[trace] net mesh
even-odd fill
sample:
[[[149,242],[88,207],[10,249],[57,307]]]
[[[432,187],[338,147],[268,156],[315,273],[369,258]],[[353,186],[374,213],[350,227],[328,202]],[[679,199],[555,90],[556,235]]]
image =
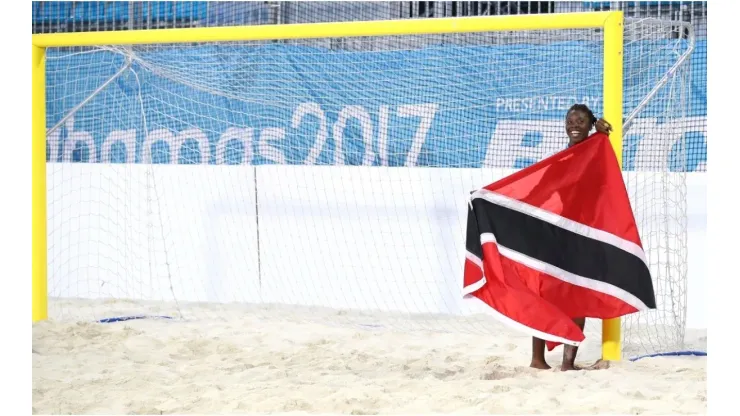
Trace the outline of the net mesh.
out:
[[[601,30],[543,31],[134,46],[50,49],[47,54],[48,187],[50,316],[54,319],[108,319],[114,312],[104,304],[116,301],[115,313],[167,315],[185,319],[218,319],[218,309],[274,304],[327,308],[324,313],[314,310],[305,319],[350,320],[341,310],[354,310],[354,324],[375,325],[382,318],[394,328],[484,332],[492,330],[484,310],[461,299],[467,193],[565,148],[564,115],[573,103],[586,103],[598,117],[603,114],[603,40]],[[687,108],[690,65],[673,68],[691,48],[691,40],[665,22],[640,20],[625,25],[624,114],[634,116],[625,132],[625,176],[658,295],[658,310],[624,319],[626,350],[653,352],[674,348],[682,343],[686,301],[686,153],[681,137],[694,126]],[[600,331],[590,322],[587,335]]]

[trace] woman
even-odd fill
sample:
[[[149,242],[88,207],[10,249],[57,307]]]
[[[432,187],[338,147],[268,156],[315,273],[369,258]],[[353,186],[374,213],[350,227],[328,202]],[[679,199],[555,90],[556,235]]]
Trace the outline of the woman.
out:
[[[575,104],[566,112],[565,125],[566,133],[569,139],[568,147],[578,144],[590,137],[591,130],[595,128],[596,131],[608,135],[612,129],[611,125],[604,119],[596,119],[592,111],[585,104]],[[550,369],[551,367],[546,363],[544,354],[546,345],[545,341],[533,336],[532,351],[532,358],[530,367],[541,369]],[[564,345],[563,361],[561,367],[561,371],[573,370],[577,369],[574,364],[575,358],[579,347]],[[576,318],[572,320],[583,330],[585,323],[585,318]]]
[[[608,135],[612,129],[611,125],[604,119],[596,119],[592,111],[585,104],[574,104],[566,114],[565,126],[569,141],[568,147],[581,142],[589,137],[589,134],[592,128],[595,128],[597,132],[603,133]]]

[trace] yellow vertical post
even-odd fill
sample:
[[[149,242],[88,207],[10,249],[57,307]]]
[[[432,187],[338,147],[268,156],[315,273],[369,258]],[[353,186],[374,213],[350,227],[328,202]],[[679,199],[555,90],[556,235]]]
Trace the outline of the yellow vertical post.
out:
[[[45,62],[45,48],[32,45],[32,187],[32,322],[48,319],[47,291],[47,239],[46,206],[46,135]]]
[[[603,83],[604,117],[614,128],[609,136],[621,169],[622,164],[623,92],[623,12],[614,12],[605,20],[604,33],[604,78]],[[621,318],[603,320],[602,325],[602,359],[610,361],[621,361]]]

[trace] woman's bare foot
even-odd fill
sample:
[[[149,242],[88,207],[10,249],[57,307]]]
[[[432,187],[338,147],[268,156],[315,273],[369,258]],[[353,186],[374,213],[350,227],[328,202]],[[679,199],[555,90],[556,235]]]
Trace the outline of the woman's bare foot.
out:
[[[544,361],[536,360],[532,360],[530,366],[532,368],[546,370],[548,370],[552,368]]]
[[[576,364],[572,364],[564,362],[561,366],[561,371],[576,371],[581,370],[583,369],[579,366],[574,365]]]
[[[588,367],[586,368],[589,370],[596,370],[607,369],[610,367],[610,363],[611,362],[600,359],[595,362],[595,363]]]

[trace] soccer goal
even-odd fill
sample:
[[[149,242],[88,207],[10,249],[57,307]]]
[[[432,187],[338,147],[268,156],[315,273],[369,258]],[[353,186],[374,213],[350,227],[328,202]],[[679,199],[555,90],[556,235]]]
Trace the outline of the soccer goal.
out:
[[[563,119],[571,105],[582,102],[613,125],[611,139],[621,162],[657,292],[658,310],[603,324],[603,357],[618,360],[624,350],[654,352],[681,347],[686,315],[687,240],[685,152],[681,151],[690,72],[687,63],[694,37],[685,23],[645,20],[625,21],[621,12],[584,13],[33,35],[33,319],[100,319],[123,315],[169,316],[178,319],[218,318],[218,308],[296,305],[313,308],[309,319],[357,312],[369,326],[374,312],[392,318],[398,329],[411,322],[446,331],[486,331],[485,310],[462,299],[466,205],[469,192],[565,148],[567,141]],[[639,145],[623,149],[623,138],[640,137]]]

